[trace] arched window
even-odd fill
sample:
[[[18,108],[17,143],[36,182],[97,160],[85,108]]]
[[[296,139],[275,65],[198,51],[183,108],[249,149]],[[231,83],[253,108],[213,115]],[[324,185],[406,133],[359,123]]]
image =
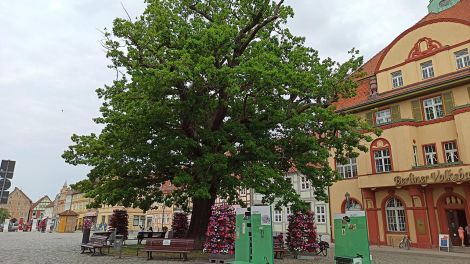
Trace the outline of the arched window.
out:
[[[391,148],[390,143],[386,139],[380,138],[373,141],[370,148],[373,173],[385,173],[393,171]]]
[[[394,197],[392,197],[386,202],[386,206],[385,207],[386,211],[387,223],[388,231],[395,232],[405,232],[406,228],[405,209],[401,201]]]

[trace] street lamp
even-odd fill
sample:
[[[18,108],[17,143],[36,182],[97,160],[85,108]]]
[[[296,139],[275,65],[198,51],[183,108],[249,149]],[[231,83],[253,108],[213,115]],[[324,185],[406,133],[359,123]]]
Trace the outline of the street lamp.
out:
[[[349,210],[351,207],[351,203],[350,196],[349,192],[346,192],[345,195],[346,202],[345,207],[345,211],[349,211]]]

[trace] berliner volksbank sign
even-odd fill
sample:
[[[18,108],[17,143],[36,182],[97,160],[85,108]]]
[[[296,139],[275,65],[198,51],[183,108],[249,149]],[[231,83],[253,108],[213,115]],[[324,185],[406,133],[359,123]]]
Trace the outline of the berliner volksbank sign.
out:
[[[405,177],[399,176],[394,177],[394,181],[397,186],[409,185],[413,185],[417,184],[422,185],[428,184],[447,183],[455,183],[470,182],[470,171],[466,171],[462,168],[457,171],[454,171],[450,169],[445,170],[441,171],[442,170],[435,171],[427,175],[416,175],[412,173]]]
[[[6,204],[8,200],[9,192],[8,190],[11,186],[11,181],[9,181],[13,178],[13,174],[16,162],[15,161],[7,160],[2,160],[0,166],[0,204]]]

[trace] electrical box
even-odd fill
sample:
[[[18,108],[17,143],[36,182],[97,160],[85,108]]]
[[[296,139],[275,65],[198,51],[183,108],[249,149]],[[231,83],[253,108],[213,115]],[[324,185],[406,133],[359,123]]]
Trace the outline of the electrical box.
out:
[[[368,264],[372,264],[372,258],[370,254],[368,235],[367,221],[366,216],[364,211],[349,211],[344,214],[335,215],[334,222],[335,252],[335,263],[338,264],[348,263],[353,264],[359,263]]]
[[[235,253],[235,261],[231,264],[274,264],[273,243],[272,227],[271,210],[271,206],[254,206],[250,208],[240,208],[236,210],[236,230]]]

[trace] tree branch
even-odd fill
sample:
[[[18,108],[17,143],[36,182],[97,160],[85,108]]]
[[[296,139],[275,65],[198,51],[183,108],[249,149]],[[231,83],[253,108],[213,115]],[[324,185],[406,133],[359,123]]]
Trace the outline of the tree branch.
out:
[[[214,22],[213,18],[208,14],[196,8],[196,4],[195,3],[191,5],[190,4],[189,8],[199,14],[205,18],[209,21],[212,22]]]
[[[272,22],[279,18],[279,10],[285,0],[280,0],[274,9],[273,15],[268,17],[264,20],[260,22],[262,15],[263,10],[260,10],[251,23],[241,30],[235,41],[238,47],[235,48],[232,60],[232,66],[236,66],[235,65],[236,58],[242,55],[248,46],[251,42],[256,36],[259,31],[267,25]],[[242,44],[241,41],[247,33],[249,33],[244,42]]]

